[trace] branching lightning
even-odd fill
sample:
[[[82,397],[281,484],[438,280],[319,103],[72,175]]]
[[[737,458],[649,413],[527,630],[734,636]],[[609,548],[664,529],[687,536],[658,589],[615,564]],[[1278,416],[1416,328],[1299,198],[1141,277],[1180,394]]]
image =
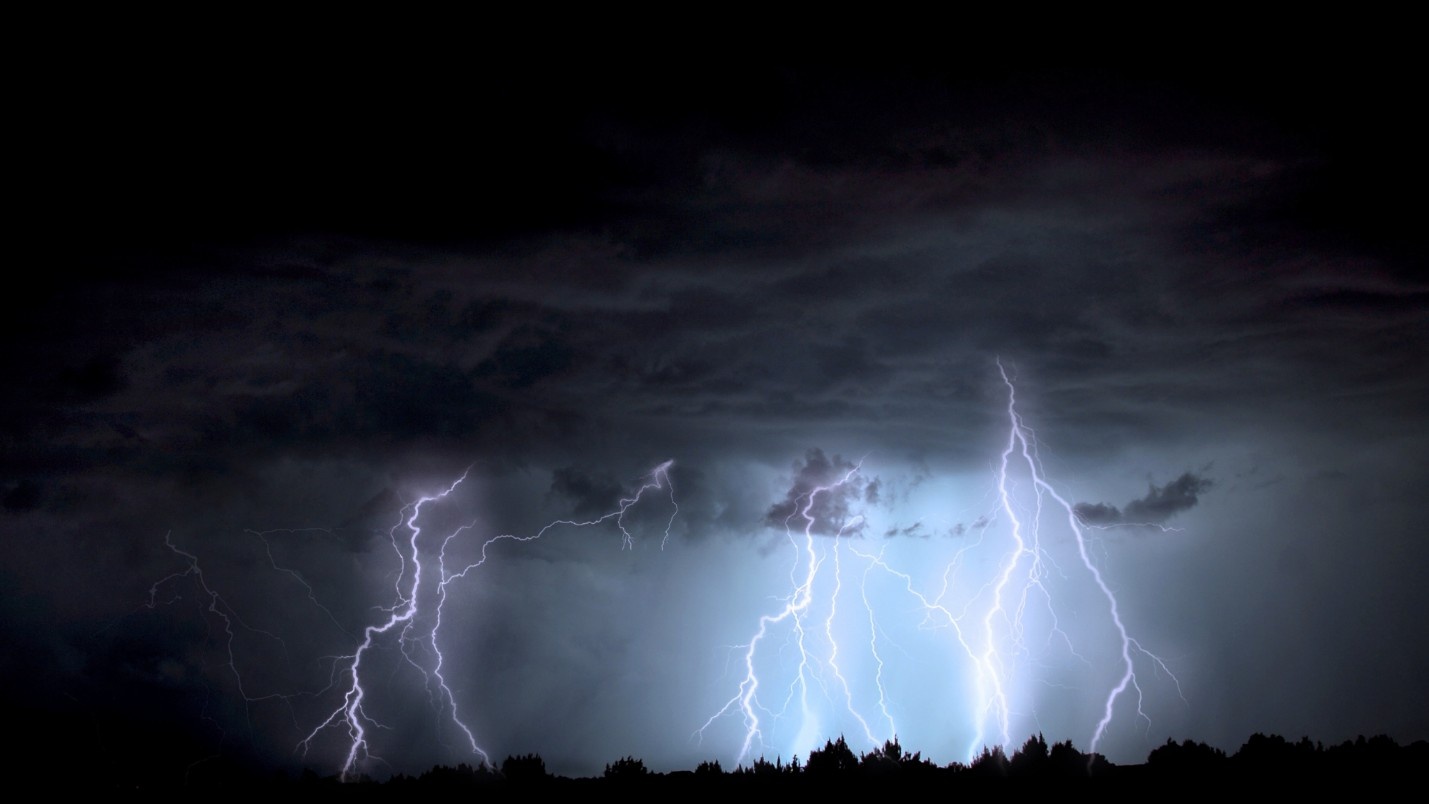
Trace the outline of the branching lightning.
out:
[[[478,558],[459,569],[448,568],[448,546],[475,527],[475,522],[460,526],[438,540],[424,533],[423,508],[448,498],[467,480],[469,470],[441,491],[404,505],[387,535],[398,560],[394,602],[380,607],[382,619],[366,626],[351,652],[329,658],[332,668],[327,687],[309,695],[321,696],[338,690],[340,699],[299,741],[296,748],[305,755],[322,734],[335,729],[344,735],[345,748],[339,773],[345,780],[370,760],[382,761],[372,747],[372,730],[385,728],[367,707],[370,694],[364,659],[382,643],[396,645],[405,661],[421,673],[439,716],[447,718],[460,731],[471,754],[487,765],[491,758],[459,711],[457,697],[448,682],[441,630],[449,586],[485,565],[498,541],[532,542],[561,527],[587,528],[613,523],[621,536],[621,549],[633,549],[635,540],[625,517],[650,492],[665,491],[672,511],[661,535],[661,548],[665,548],[679,510],[670,476],[673,460],[655,466],[638,489],[618,501],[614,510],[592,519],[556,519],[532,534],[505,533],[489,537],[481,545]],[[245,705],[269,699],[291,700],[296,695],[282,694],[254,695],[247,691],[234,645],[236,625],[282,642],[275,634],[248,626],[207,581],[196,555],[180,548],[166,535],[165,544],[188,563],[187,568],[164,577],[150,587],[147,608],[157,607],[162,589],[184,578],[192,579],[208,601],[206,609],[222,623],[228,667]],[[295,570],[278,564],[266,532],[248,531],[261,541],[271,568],[296,580],[306,591],[309,601],[347,634],[329,608],[321,603],[311,585]]]
[[[234,645],[237,635],[234,629],[235,623],[244,630],[264,636],[287,648],[281,637],[269,631],[248,625],[220,594],[210,586],[197,556],[182,549],[173,543],[171,533],[165,535],[165,545],[188,564],[187,568],[160,579],[151,585],[146,607],[152,610],[158,606],[158,596],[160,589],[171,582],[190,577],[198,589],[207,600],[206,611],[221,621],[224,632],[223,644],[227,660],[226,666],[233,679],[245,706],[267,700],[287,698],[282,694],[252,695],[246,690],[243,675],[240,671],[234,649]],[[172,603],[177,597],[166,602]]]
[[[826,551],[820,550],[814,530],[817,519],[812,512],[819,496],[838,492],[853,479],[862,465],[855,465],[834,483],[813,488],[795,501],[801,504],[785,520],[786,535],[796,557],[790,571],[790,591],[780,612],[760,617],[757,631],[743,647],[745,674],[735,695],[693,735],[699,738],[720,716],[739,712],[745,725],[745,733],[738,757],[740,763],[750,757],[757,742],[764,749],[761,713],[777,718],[785,714],[794,697],[798,697],[802,714],[801,743],[812,744],[817,737],[818,722],[810,700],[810,683],[823,675],[815,672],[816,666],[825,665],[841,688],[846,709],[859,724],[870,743],[878,743],[866,719],[855,708],[851,689],[838,664],[839,645],[834,633],[837,601],[842,586],[838,550],[834,551],[835,566],[828,614],[824,624],[826,651],[817,657],[810,649],[807,624],[814,601],[820,567],[827,558]],[[756,662],[761,643],[769,637],[771,628],[788,622],[791,643],[797,655],[797,667],[784,700],[777,711],[767,707],[759,698],[760,682]],[[834,544],[864,523],[860,515],[839,524]],[[803,520],[802,539],[796,537],[790,523],[796,515]],[[798,574],[802,566],[804,573],[801,580]]]
[[[1013,531],[1017,544],[1016,556],[1008,563],[1012,569],[1025,557],[1029,559],[1026,589],[1039,589],[1046,597],[1055,632],[1066,639],[1057,622],[1051,599],[1040,582],[1043,571],[1044,552],[1040,542],[1040,522],[1044,495],[1052,498],[1064,513],[1082,564],[1104,599],[1109,617],[1119,639],[1119,655],[1122,670],[1116,683],[1106,695],[1102,715],[1092,732],[1089,748],[1094,754],[1114,716],[1118,700],[1130,687],[1136,691],[1136,715],[1150,723],[1142,707],[1143,693],[1136,674],[1133,654],[1143,654],[1170,676],[1180,692],[1179,682],[1160,657],[1143,648],[1129,633],[1122,619],[1118,599],[1089,554],[1083,525],[1075,513],[1073,504],[1060,495],[1044,478],[1036,449],[1035,439],[1017,412],[1015,386],[999,361],[999,373],[1008,390],[1009,439],[1003,454],[998,483],[1003,509],[1013,523]],[[1031,546],[1023,542],[1008,488],[1008,463],[1015,453],[1020,455],[1034,484],[1036,501]],[[1003,727],[1003,745],[1010,741],[1006,729],[1006,707],[1001,710]],[[1002,587],[998,587],[997,608],[1002,606]]]
[[[999,361],[998,371],[1006,392],[1006,433],[992,465],[984,512],[972,525],[948,531],[960,540],[946,552],[926,541],[937,554],[909,567],[869,541],[873,512],[849,509],[876,503],[875,482],[862,479],[864,462],[819,464],[817,473],[802,478],[770,518],[776,529],[781,518],[790,558],[786,588],[729,655],[738,679],[732,694],[719,696],[691,738],[703,742],[720,729],[737,728],[737,764],[770,753],[806,756],[842,726],[871,749],[896,738],[910,706],[937,707],[940,722],[951,724],[948,749],[970,759],[985,747],[1015,748],[1015,740],[1039,730],[1044,714],[1038,691],[1052,686],[1076,702],[1058,704],[1095,756],[1117,719],[1150,725],[1143,681],[1163,674],[1181,691],[1169,664],[1134,638],[1106,567],[1106,545],[1088,534],[1111,526],[1085,523],[1074,505],[1047,480],[1034,432],[1018,412],[1015,382]],[[395,649],[393,660],[414,670],[443,730],[483,764],[491,760],[469,719],[474,705],[451,683],[453,663],[443,630],[452,585],[479,573],[502,542],[531,543],[558,529],[609,528],[620,533],[621,550],[634,548],[630,510],[655,494],[667,497],[670,513],[660,543],[664,550],[679,511],[667,462],[655,467],[636,488],[599,517],[557,519],[532,532],[473,537],[476,521],[436,534],[427,514],[469,481],[465,472],[440,491],[405,504],[385,533],[397,560],[394,584],[374,621],[347,629],[301,572],[278,561],[268,532],[247,532],[262,542],[268,566],[302,585],[309,603],[339,629],[352,648],[330,657],[324,688],[303,693],[262,693],[240,673],[239,629],[282,643],[276,634],[246,624],[203,574],[197,555],[164,541],[186,566],[152,585],[147,606],[155,608],[165,590],[187,578],[200,591],[209,622],[219,624],[227,668],[246,707],[271,699],[283,700],[298,719],[293,701],[303,696],[324,702],[317,718],[306,718],[295,748],[302,754],[338,739],[343,779],[382,761],[379,732],[387,727],[373,702],[386,693],[372,683],[387,659],[372,660],[375,651]],[[936,665],[908,668],[906,638],[935,643]],[[939,689],[929,704],[904,699],[914,672]],[[917,532],[923,520],[888,534]]]
[[[752,637],[742,645],[744,674],[736,693],[694,732],[701,739],[722,717],[737,716],[744,726],[736,761],[741,763],[770,748],[785,753],[807,752],[832,735],[818,731],[827,727],[810,698],[811,680],[829,678],[834,684],[822,686],[829,712],[847,710],[856,733],[874,747],[896,735],[895,714],[900,707],[886,685],[888,636],[878,623],[906,617],[906,606],[887,610],[868,590],[878,577],[912,603],[918,629],[944,632],[950,637],[946,683],[966,687],[960,712],[948,712],[948,720],[963,719],[969,742],[962,747],[967,759],[987,745],[1011,749],[1021,723],[1037,720],[1036,701],[1024,691],[1029,682],[1066,687],[1046,677],[1035,657],[1055,651],[1084,668],[1084,683],[1065,694],[1095,696],[1095,722],[1086,724],[1090,750],[1095,754],[1130,694],[1135,716],[1149,724],[1137,667],[1143,660],[1181,686],[1165,661],[1134,639],[1123,619],[1121,603],[1090,551],[1087,529],[1070,502],[1046,480],[1033,432],[1018,413],[1014,383],[999,361],[998,369],[1006,391],[1007,436],[994,470],[994,502],[976,539],[961,545],[945,563],[935,591],[924,591],[914,573],[893,566],[882,549],[868,549],[862,533],[848,532],[863,517],[852,517],[830,540],[815,537],[813,511],[818,495],[834,493],[854,480],[861,464],[836,481],[805,493],[798,514],[806,523],[799,541],[785,524],[795,554],[789,589],[779,611],[761,616]],[[845,550],[864,565],[859,579],[868,670],[860,680],[869,686],[860,699],[841,665],[847,652],[840,648],[840,612]],[[789,676],[789,694],[781,705],[767,705],[761,698],[776,676]],[[778,628],[794,658],[782,667],[767,654]],[[768,741],[772,722],[796,716],[792,740]],[[814,611],[823,612],[820,647],[811,646],[806,623]],[[870,721],[857,710],[856,699],[876,701],[880,717]],[[1090,638],[1082,645],[1063,626],[1072,619]],[[832,578],[817,584],[822,565],[832,555]],[[788,704],[797,693],[800,709],[791,715]],[[1041,645],[1032,643],[1034,632],[1043,635]],[[1065,520],[1051,536],[1050,525]],[[1085,683],[1104,684],[1098,689],[1087,689]],[[985,527],[997,523],[996,534]]]

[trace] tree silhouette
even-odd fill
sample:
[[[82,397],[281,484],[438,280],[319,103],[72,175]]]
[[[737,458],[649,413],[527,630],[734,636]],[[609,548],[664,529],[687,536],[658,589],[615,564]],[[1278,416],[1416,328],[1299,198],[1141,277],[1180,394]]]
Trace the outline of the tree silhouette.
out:
[[[647,776],[649,772],[642,760],[628,756],[605,766],[603,778],[615,781],[625,781],[640,780]]]
[[[749,771],[756,776],[772,776],[777,775],[782,772],[782,759],[775,758],[778,764],[769,762],[762,756],[754,760]]]
[[[1029,778],[1046,775],[1049,769],[1049,749],[1040,731],[1037,735],[1028,738],[1021,748],[1016,751],[1008,762],[1009,775],[1014,777]]]
[[[1202,776],[1225,768],[1226,756],[1224,752],[1206,744],[1194,742],[1188,739],[1179,744],[1168,738],[1167,743],[1151,751],[1147,759],[1147,765],[1157,773],[1173,776]]]
[[[519,756],[509,756],[501,763],[501,774],[508,781],[515,783],[526,783],[536,781],[542,781],[550,778],[543,759],[536,753]]]
[[[862,755],[860,759],[859,769],[861,774],[870,778],[891,779],[920,773],[926,775],[938,770],[937,766],[921,757],[921,752],[907,754],[895,736],[882,746]]]
[[[842,734],[837,741],[828,741],[823,749],[816,749],[810,752],[805,768],[806,774],[818,778],[827,778],[850,774],[858,768],[859,761],[847,744]]]
[[[463,762],[454,767],[446,766],[435,766],[415,780],[424,787],[449,789],[469,787],[494,781],[495,777],[490,767],[484,763],[475,767]]]
[[[1053,774],[1062,777],[1081,777],[1086,776],[1090,773],[1089,757],[1075,748],[1069,739],[1052,745],[1048,758],[1048,764]]]
[[[969,766],[968,770],[976,776],[983,777],[1006,777],[1008,773],[1008,760],[1001,746],[999,745],[989,748],[985,746],[982,752]]]

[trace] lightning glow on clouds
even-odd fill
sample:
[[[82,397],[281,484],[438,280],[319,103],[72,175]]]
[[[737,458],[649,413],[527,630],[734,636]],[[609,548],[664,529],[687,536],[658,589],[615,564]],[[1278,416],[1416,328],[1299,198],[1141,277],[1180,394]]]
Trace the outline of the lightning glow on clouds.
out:
[[[1112,579],[1093,554],[1094,537],[1074,506],[1046,477],[1034,435],[1017,410],[1014,381],[999,365],[1006,392],[1006,435],[979,512],[970,522],[954,521],[945,492],[929,481],[895,495],[864,461],[852,462],[811,450],[786,498],[768,509],[764,525],[782,528],[784,548],[764,555],[765,564],[788,556],[784,585],[744,639],[728,648],[732,661],[684,676],[686,705],[698,707],[705,690],[732,683],[719,705],[695,721],[682,758],[714,753],[742,765],[759,756],[804,756],[838,733],[871,749],[894,737],[950,759],[967,760],[987,745],[1010,748],[1039,731],[1099,751],[1113,729],[1150,728],[1146,695],[1181,695],[1170,666],[1133,635]],[[627,513],[656,505],[668,514],[645,512],[642,527],[657,529],[664,552],[679,513],[668,461],[655,467],[640,485],[597,517],[557,519],[530,533],[475,537],[476,522],[450,527],[428,523],[429,512],[462,491],[465,473],[439,492],[406,504],[385,534],[397,564],[387,599],[357,635],[348,632],[300,573],[277,562],[267,535],[259,532],[270,568],[300,582],[307,601],[348,636],[352,649],[322,658],[326,681],[310,692],[253,692],[245,681],[245,658],[235,647],[235,627],[281,643],[278,635],[248,626],[204,577],[197,555],[166,542],[189,565],[152,585],[149,606],[157,607],[160,591],[188,579],[200,590],[210,623],[221,626],[226,669],[245,708],[280,700],[300,723],[316,707],[295,744],[299,755],[334,756],[343,777],[397,767],[383,756],[399,731],[371,702],[393,695],[394,679],[427,704],[427,727],[450,754],[489,764],[505,738],[483,726],[483,695],[470,692],[472,653],[450,650],[461,638],[448,627],[450,591],[462,583],[477,583],[499,542],[532,543],[559,529],[611,528],[625,550],[637,544]],[[725,578],[745,600],[769,600],[758,580]],[[649,725],[653,733],[679,732],[683,711]],[[454,560],[452,547],[470,542],[470,559]],[[679,612],[680,600],[659,600],[660,607]]]
[[[503,541],[528,542],[538,540],[557,528],[591,528],[611,523],[620,534],[622,549],[633,548],[636,539],[627,526],[626,515],[649,492],[666,491],[671,511],[660,540],[663,550],[679,510],[670,474],[673,460],[657,465],[634,492],[619,500],[614,510],[591,519],[556,519],[532,534],[500,534],[485,539],[480,546],[479,557],[457,570],[448,570],[447,547],[473,527],[465,524],[440,537],[424,536],[423,507],[446,500],[467,479],[470,469],[440,492],[406,504],[387,534],[398,562],[393,603],[378,607],[386,616],[366,627],[351,654],[326,657],[331,666],[329,686],[310,695],[320,698],[336,690],[341,700],[296,745],[303,755],[328,731],[337,729],[346,745],[339,773],[344,778],[384,761],[373,749],[373,731],[390,728],[370,712],[364,658],[386,642],[399,651],[403,660],[421,676],[437,719],[448,721],[461,735],[472,757],[488,765],[492,758],[479,743],[470,725],[460,715],[458,700],[447,680],[448,669],[441,630],[448,586],[467,577],[486,563],[493,546]],[[218,593],[209,586],[196,556],[175,546],[168,536],[165,545],[188,562],[189,568],[160,579],[151,586],[148,608],[155,608],[160,588],[190,577],[208,600],[207,611],[222,622],[228,670],[245,705],[267,700],[300,697],[296,694],[251,695],[246,689],[239,659],[234,652],[234,623],[249,628]],[[277,565],[266,537],[259,533],[273,568],[296,578],[307,591],[311,603],[330,615],[298,573]],[[259,632],[281,642],[278,635]]]
[[[950,529],[967,543],[939,542],[945,555],[925,554],[902,568],[862,535],[869,516],[840,504],[821,507],[837,520],[816,537],[814,509],[822,497],[852,502],[877,496],[856,479],[862,464],[850,466],[832,481],[795,490],[800,537],[789,531],[792,559],[788,592],[777,610],[760,618],[750,639],[738,647],[744,672],[735,694],[695,733],[702,741],[720,719],[734,715],[744,730],[734,761],[743,763],[760,754],[806,755],[834,733],[847,731],[872,749],[900,734],[889,705],[911,709],[932,697],[928,686],[938,685],[962,690],[949,701],[940,742],[961,733],[965,759],[986,746],[1016,747],[1014,743],[1053,724],[1063,732],[1076,722],[1053,710],[1066,709],[1065,698],[1097,702],[1078,737],[1095,753],[1115,719],[1127,712],[1149,725],[1140,672],[1168,678],[1177,696],[1181,687],[1167,664],[1133,637],[1122,618],[1118,597],[1089,552],[1086,528],[1070,504],[1045,477],[1034,436],[1017,411],[1015,385],[999,363],[1007,394],[1007,438],[995,471],[995,505],[970,528],[960,524]],[[901,654],[912,667],[932,665],[938,669],[909,675],[893,689],[886,679],[890,657]],[[896,640],[888,623],[916,621],[922,634],[906,631]],[[857,606],[839,606],[848,584],[858,588]],[[902,640],[945,640],[945,652]],[[855,647],[864,653],[856,675],[848,658]],[[843,542],[857,562],[845,570]],[[913,532],[894,526],[887,533]]]

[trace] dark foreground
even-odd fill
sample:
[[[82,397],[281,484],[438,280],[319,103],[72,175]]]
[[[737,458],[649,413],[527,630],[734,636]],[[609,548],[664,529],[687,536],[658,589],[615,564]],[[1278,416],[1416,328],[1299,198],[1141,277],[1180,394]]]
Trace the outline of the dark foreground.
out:
[[[623,793],[729,795],[784,793],[886,794],[891,789],[1000,794],[1055,788],[1060,794],[1081,789],[1098,794],[1235,790],[1252,784],[1257,789],[1312,791],[1324,785],[1367,791],[1418,783],[1429,768],[1429,744],[1422,740],[1403,747],[1384,735],[1331,746],[1256,733],[1232,756],[1203,743],[1169,741],[1151,752],[1144,764],[1115,766],[1098,755],[1082,754],[1069,741],[1049,746],[1039,734],[1009,756],[999,749],[988,750],[970,764],[938,765],[906,751],[895,741],[859,756],[840,738],[811,753],[806,762],[759,761],[731,770],[709,761],[690,771],[653,773],[638,758],[626,757],[607,765],[602,776],[576,779],[551,775],[539,755],[509,756],[498,766],[438,766],[418,776],[397,775],[387,779],[323,777],[309,769],[298,775],[247,768],[221,757],[194,763],[176,775],[139,768],[72,768],[70,774],[48,774],[59,787],[101,789],[113,792],[233,791],[326,798],[381,798],[391,795],[446,793],[490,799],[532,795],[589,795],[603,791]]]

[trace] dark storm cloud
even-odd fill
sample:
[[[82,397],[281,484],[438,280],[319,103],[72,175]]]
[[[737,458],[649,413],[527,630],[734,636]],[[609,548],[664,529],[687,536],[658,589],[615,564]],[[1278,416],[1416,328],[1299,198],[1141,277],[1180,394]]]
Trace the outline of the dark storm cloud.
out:
[[[1200,496],[1212,487],[1213,483],[1210,479],[1198,476],[1190,472],[1186,472],[1176,479],[1160,487],[1150,484],[1148,494],[1143,498],[1129,502],[1124,508],[1123,515],[1128,520],[1163,522],[1172,516],[1196,505]]]
[[[522,392],[542,381],[560,374],[570,367],[576,356],[566,340],[552,333],[528,332],[516,332],[509,336],[486,361],[478,365],[474,373],[477,378]]]
[[[412,439],[453,437],[469,431],[469,422],[504,416],[505,410],[500,400],[482,389],[475,376],[442,359],[418,359],[402,353],[368,354],[364,365],[355,374],[345,375],[339,364],[329,376],[314,376],[281,393],[234,393],[230,403],[236,407],[231,418],[210,418],[209,442],[237,444],[257,443],[331,446],[336,443],[402,443]]]
[[[42,503],[43,493],[38,483],[25,478],[6,489],[0,501],[4,508],[11,511],[26,511],[35,509]]]
[[[1078,503],[1073,506],[1073,512],[1081,522],[1089,525],[1144,524],[1160,525],[1175,515],[1197,505],[1200,496],[1213,487],[1213,480],[1188,472],[1162,486],[1149,484],[1147,495],[1126,504],[1123,509],[1104,503]]]
[[[581,515],[603,514],[622,494],[622,487],[612,479],[594,477],[573,467],[564,467],[553,470],[550,488],[551,493],[562,496],[574,504],[574,513]]]
[[[360,633],[393,581],[385,534],[403,503],[478,461],[478,476],[511,482],[482,503],[480,516],[606,510],[652,462],[673,456],[681,507],[675,533],[701,549],[760,526],[795,529],[810,490],[841,478],[865,450],[938,481],[946,470],[983,472],[1007,417],[994,357],[1014,371],[1021,413],[1060,466],[1089,476],[1139,450],[1175,462],[1185,450],[1251,450],[1280,483],[1219,494],[1195,513],[1233,523],[1264,510],[1311,510],[1295,497],[1303,455],[1357,456],[1341,482],[1374,484],[1380,527],[1364,529],[1416,556],[1414,484],[1426,471],[1413,451],[1429,401],[1429,299],[1417,213],[1401,190],[1424,185],[1411,111],[1383,75],[1343,79],[1343,65],[1161,77],[1072,70],[962,75],[903,68],[860,74],[754,66],[663,70],[552,66],[461,87],[484,121],[427,81],[316,82],[273,72],[239,105],[229,82],[195,100],[160,81],[125,82],[123,59],[65,106],[113,113],[106,137],[67,147],[34,189],[48,264],[0,302],[0,481],[7,604],[39,656],[91,652],[45,683],[94,690],[94,701],[145,685],[164,690],[174,655],[192,679],[213,655],[212,625],[196,619],[162,638],[124,619],[109,643],[47,637],[51,619],[87,635],[141,603],[148,584],[176,569],[160,538],[172,526],[195,552],[234,573],[215,582],[253,591],[244,615],[263,622],[291,592],[260,555],[231,544],[235,523],[340,524],[331,538],[282,543],[347,630]],[[587,682],[613,666],[585,611],[573,618],[539,575],[523,593],[549,606],[536,615],[510,602],[495,650],[526,657],[540,633],[581,650],[553,665]],[[1189,472],[1127,504],[1079,503],[1086,523],[1164,522],[1197,506],[1211,481]],[[890,508],[908,499],[893,476],[857,481],[814,500],[814,532],[831,535],[866,507]],[[1204,641],[1186,650],[1209,661],[1291,637],[1225,640],[1225,623],[1252,630],[1252,619],[1203,606],[1203,584],[1188,582],[1187,599]],[[1337,567],[1315,565],[1317,522],[1274,518],[1264,539],[1227,540],[1237,556],[1288,533],[1310,566],[1303,590],[1341,582]],[[1315,644],[1310,654],[1332,684],[1304,681],[1305,700],[1343,700],[1362,664]],[[1422,645],[1422,625],[1365,589],[1347,588],[1390,631]],[[1422,563],[1362,549],[1357,578],[1391,576]],[[801,454],[786,494],[772,505],[760,472]],[[69,113],[34,117],[70,137],[96,128]],[[59,665],[47,658],[6,676],[38,678]],[[1248,679],[1290,672],[1256,656]],[[942,530],[956,537],[994,525],[983,517]],[[887,532],[926,535],[916,513]],[[1223,551],[1207,550],[1209,572],[1226,574]]]
[[[795,463],[794,481],[785,498],[769,508],[764,518],[765,526],[801,531],[807,526],[811,532],[822,535],[836,535],[851,525],[858,513],[853,506],[865,496],[863,490],[868,482],[857,476],[857,464],[838,455],[829,458],[820,448],[809,449],[803,461]],[[861,525],[853,525],[852,530],[857,531]]]
[[[1091,525],[1104,525],[1119,524],[1123,521],[1120,509],[1116,506],[1103,503],[1078,503],[1073,506],[1073,512],[1081,522]]]
[[[58,378],[58,389],[62,397],[79,402],[93,402],[115,393],[122,389],[126,383],[118,358],[112,355],[104,355],[91,358],[79,367],[62,369]]]
[[[363,525],[371,526],[384,517],[391,519],[394,511],[400,511],[405,503],[391,487],[384,487],[355,508],[350,516],[340,522],[333,532],[337,535],[336,541],[355,553],[365,549],[374,530],[364,530]]]
[[[497,330],[507,330],[533,320],[539,320],[545,315],[541,306],[535,303],[496,297],[473,300],[466,304],[460,311],[451,326],[453,336]]]
[[[1288,306],[1303,306],[1315,312],[1322,310],[1338,310],[1376,316],[1418,315],[1429,303],[1429,290],[1401,290],[1383,291],[1341,288],[1337,290],[1308,294],[1300,298],[1285,300]]]
[[[348,238],[295,244],[291,260],[268,260],[252,249],[218,252],[224,279],[175,286],[152,276],[145,293],[71,294],[80,321],[102,306],[108,334],[48,343],[71,353],[92,338],[109,337],[147,353],[116,358],[143,373],[131,393],[101,382],[105,404],[122,409],[165,407],[164,427],[214,462],[230,448],[298,442],[399,446],[423,437],[456,453],[473,448],[525,455],[525,441],[594,434],[597,420],[655,417],[713,426],[743,422],[876,428],[881,442],[927,445],[928,422],[939,421],[936,450],[971,456],[966,437],[986,430],[986,356],[1000,353],[1053,396],[1041,421],[1062,431],[1067,447],[1109,446],[1177,431],[1179,409],[1217,409],[1242,418],[1246,399],[1279,392],[1272,371],[1313,370],[1326,381],[1390,372],[1390,355],[1421,349],[1408,334],[1423,295],[1401,279],[1364,277],[1380,290],[1356,290],[1357,280],[1325,273],[1322,297],[1371,292],[1394,300],[1404,320],[1385,323],[1349,304],[1323,362],[1294,347],[1324,337],[1300,317],[1302,290],[1288,282],[1290,267],[1249,270],[1246,254],[1221,249],[1228,279],[1209,287],[1169,246],[1224,241],[1224,208],[1251,208],[1283,179],[1292,153],[1239,146],[1234,127],[1203,122],[1204,141],[1186,145],[1146,137],[1136,94],[1116,95],[1107,117],[1056,129],[1057,147],[1029,144],[1022,123],[1047,113],[1027,97],[1058,100],[1057,83],[1031,84],[1005,104],[957,96],[921,79],[889,88],[924,96],[922,110],[847,125],[847,95],[803,95],[798,83],[773,91],[790,126],[820,134],[816,145],[790,155],[770,139],[740,136],[703,151],[639,146],[703,130],[689,120],[654,119],[632,126],[602,115],[583,154],[621,167],[590,185],[592,199],[617,194],[596,232],[557,217],[544,226],[515,225],[499,249],[434,247],[420,239],[399,245]],[[204,332],[189,361],[170,359],[162,383],[147,369],[168,330]],[[646,235],[722,238],[720,226],[733,227],[719,255],[647,249]],[[1353,369],[1347,344],[1364,336],[1397,343],[1376,365]],[[64,444],[87,426],[50,415]],[[873,100],[881,83],[871,78],[843,91]],[[276,353],[258,362],[252,344],[266,333]],[[82,372],[93,354],[62,355]],[[965,112],[952,127],[937,110]],[[71,405],[101,402],[75,390]],[[1109,137],[1121,117],[1137,126]],[[22,434],[36,451],[54,447]],[[1397,373],[1417,393],[1425,383]]]

